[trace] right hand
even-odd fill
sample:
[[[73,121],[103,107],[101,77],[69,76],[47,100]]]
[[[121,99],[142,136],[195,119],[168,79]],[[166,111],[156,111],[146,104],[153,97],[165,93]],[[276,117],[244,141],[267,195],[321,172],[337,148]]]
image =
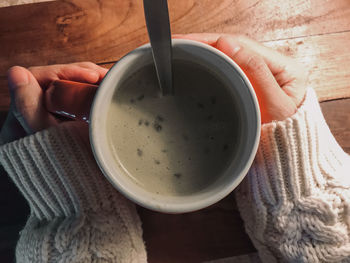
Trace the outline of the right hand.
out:
[[[9,69],[8,74],[9,91],[11,96],[11,101],[9,113],[0,133],[0,145],[11,142],[25,136],[58,124],[59,120],[53,115],[46,110],[44,103],[44,93],[52,81],[57,80],[68,80],[94,84],[98,84],[106,74],[108,70],[90,62],[78,62],[78,63],[55,65],[31,67],[27,69],[22,67],[16,66]],[[88,143],[88,128],[80,131]]]
[[[258,98],[261,114],[262,123],[268,123],[272,121],[276,121],[283,120],[291,116],[295,113],[305,97],[307,74],[304,68],[292,59],[262,45],[255,41],[244,36],[239,36],[223,34],[200,33],[196,34],[174,35],[174,38],[179,38],[199,41],[210,45],[218,49],[233,59],[242,69],[250,80]]]

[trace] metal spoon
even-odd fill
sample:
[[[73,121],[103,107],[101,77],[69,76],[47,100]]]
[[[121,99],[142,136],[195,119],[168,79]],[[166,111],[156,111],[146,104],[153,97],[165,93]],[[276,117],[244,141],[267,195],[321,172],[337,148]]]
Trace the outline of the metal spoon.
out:
[[[171,34],[168,10],[167,0],[144,0],[144,10],[147,28],[150,41],[152,49],[153,58],[155,65],[156,70],[160,88],[162,95],[170,95],[174,93],[173,89],[172,70],[172,57]]]

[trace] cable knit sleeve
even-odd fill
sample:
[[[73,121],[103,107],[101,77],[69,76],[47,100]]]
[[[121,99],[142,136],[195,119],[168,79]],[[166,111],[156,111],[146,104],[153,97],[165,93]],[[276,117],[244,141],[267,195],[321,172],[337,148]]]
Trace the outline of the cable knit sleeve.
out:
[[[264,262],[350,262],[350,158],[340,147],[331,133],[324,119],[314,91],[309,88],[304,102],[296,114],[284,121],[274,122],[263,126],[258,153],[249,173],[236,192],[236,200],[247,231]]]
[[[0,157],[1,163],[29,203],[31,209],[31,213],[25,227],[21,232],[16,251],[17,262],[146,262],[146,253],[142,238],[141,224],[134,205],[123,197],[111,186],[100,172],[87,145],[83,143],[83,139],[79,134],[79,129],[85,128],[82,123],[74,122],[69,122],[5,145],[0,148]]]

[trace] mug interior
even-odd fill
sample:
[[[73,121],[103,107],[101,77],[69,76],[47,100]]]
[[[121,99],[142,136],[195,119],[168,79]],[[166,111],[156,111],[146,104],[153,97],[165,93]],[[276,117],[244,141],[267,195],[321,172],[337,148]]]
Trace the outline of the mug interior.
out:
[[[199,65],[218,78],[229,90],[232,96],[232,100],[238,112],[239,122],[238,141],[232,160],[227,168],[212,184],[198,192],[187,195],[160,195],[146,190],[137,184],[130,176],[126,175],[121,163],[115,159],[107,138],[107,117],[114,93],[118,90],[125,80],[142,68],[150,64],[153,60],[150,45],[147,44],[133,51],[120,60],[117,64],[113,66],[101,84],[93,102],[90,119],[90,138],[93,151],[98,164],[109,181],[121,192],[127,197],[140,205],[153,210],[170,213],[180,213],[194,211],[208,206],[220,200],[230,193],[243,179],[251,165],[257,149],[260,133],[260,114],[256,96],[250,83],[240,68],[228,57],[221,52],[207,45],[192,41],[174,39],[173,44],[173,60],[186,61]]]

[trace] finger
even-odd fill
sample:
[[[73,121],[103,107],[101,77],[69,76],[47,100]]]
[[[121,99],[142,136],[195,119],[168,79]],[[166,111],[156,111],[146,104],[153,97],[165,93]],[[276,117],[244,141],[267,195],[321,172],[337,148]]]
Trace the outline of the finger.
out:
[[[263,123],[275,120],[284,119],[286,114],[292,115],[295,111],[296,107],[285,93],[280,87],[271,72],[264,59],[249,49],[241,46],[239,42],[228,36],[224,37],[220,37],[217,42],[217,48],[233,59],[243,70],[246,74],[251,82],[254,88],[258,98],[262,116],[262,121]]]
[[[187,39],[197,41],[210,45],[215,46],[217,41],[220,37],[221,36],[225,35],[224,34],[210,33],[192,33],[190,34],[176,34],[172,35],[173,38],[178,39]]]
[[[34,76],[26,68],[15,66],[8,71],[8,77],[9,89],[13,106],[13,114],[25,130],[29,134],[49,127],[58,123],[56,119],[50,114],[46,110],[43,104],[43,91]]]
[[[90,83],[94,84],[99,82],[103,78],[107,71],[101,69],[96,65],[97,67],[93,69],[91,68],[87,68],[85,63],[83,68],[83,65],[69,64],[63,64],[61,65],[57,65],[43,66],[33,67],[29,68],[30,71],[37,80],[40,86],[44,87],[44,88],[48,86],[52,81],[60,79],[67,80]]]
[[[89,69],[91,69],[99,73],[99,77],[101,81],[104,78],[108,71],[108,69],[100,66],[94,63],[90,62],[77,62],[72,64],[76,65]]]
[[[278,75],[283,73],[288,65],[289,65],[293,64],[293,60],[270,48],[269,48],[254,40],[245,36],[239,35],[241,36],[231,37],[231,38],[235,40],[242,46],[249,49],[253,52],[261,56],[265,61],[272,73],[274,75],[278,76]]]
[[[187,39],[197,41],[208,44],[215,47],[221,49],[217,47],[217,42],[220,37],[227,37],[232,39],[232,41],[236,41],[240,45],[250,49],[250,50],[259,55],[262,56],[272,73],[272,74],[277,76],[278,78],[285,79],[284,76],[281,76],[285,70],[285,67],[291,63],[291,59],[284,56],[278,52],[265,46],[254,40],[242,35],[233,35],[213,33],[193,33],[191,34],[179,34],[172,36],[175,38]]]

